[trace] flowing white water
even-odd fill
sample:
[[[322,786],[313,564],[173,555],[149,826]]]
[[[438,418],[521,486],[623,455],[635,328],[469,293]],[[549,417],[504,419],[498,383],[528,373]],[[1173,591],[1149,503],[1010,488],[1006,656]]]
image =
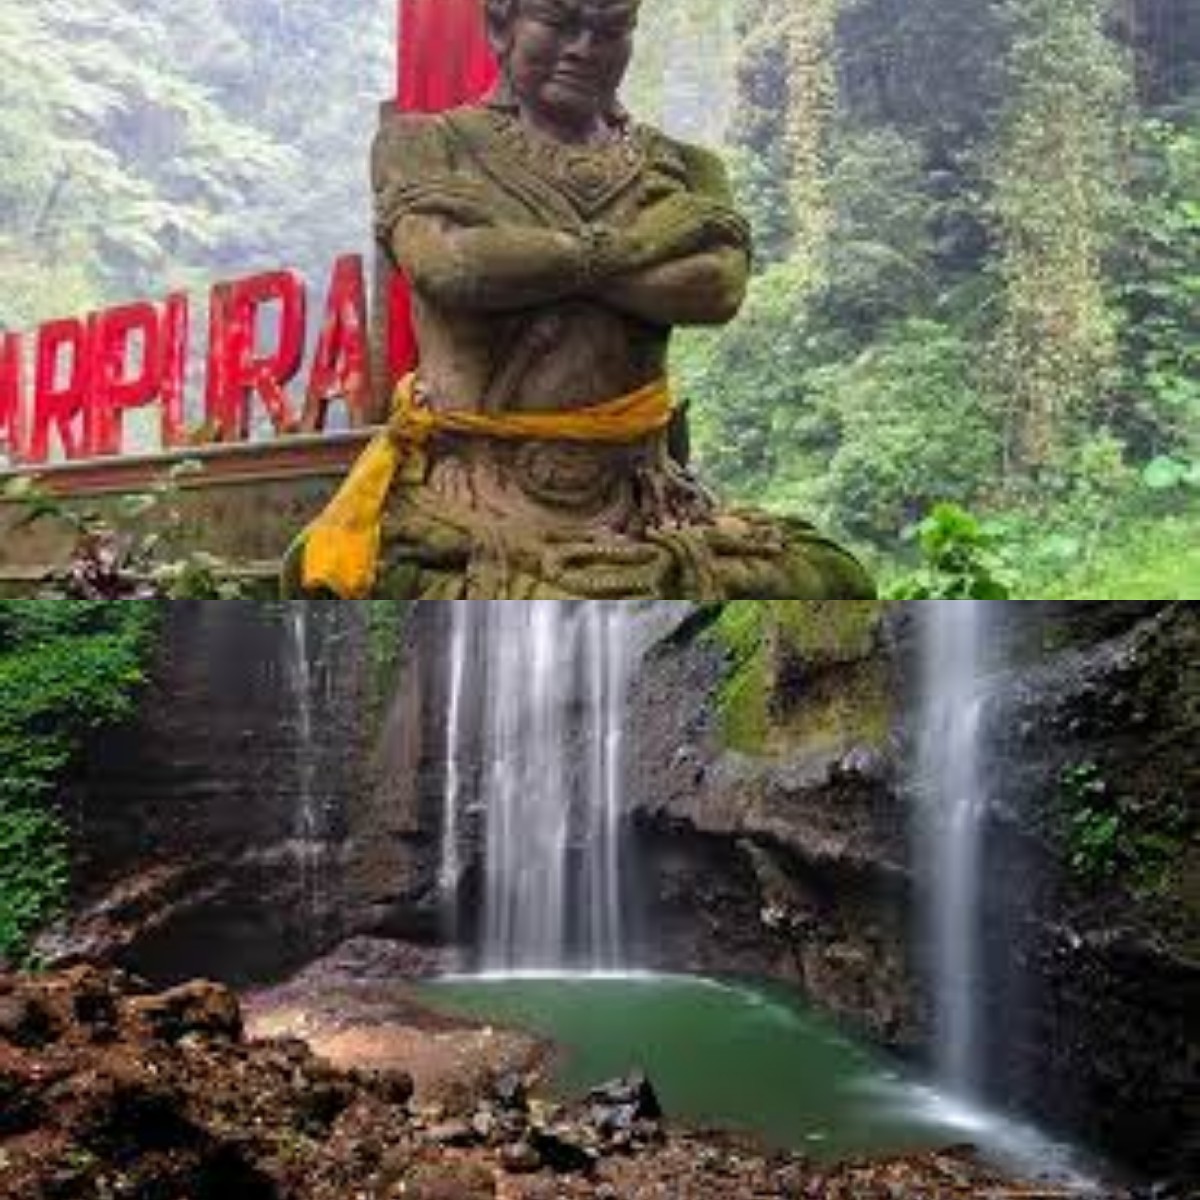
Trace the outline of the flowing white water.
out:
[[[981,906],[982,826],[986,808],[983,727],[989,639],[995,608],[983,601],[928,601],[921,604],[919,621],[923,660],[923,698],[919,747],[919,777],[922,794],[919,845],[928,890],[925,906],[926,935],[931,945],[935,1059],[940,1084],[965,1097],[976,1093],[983,1082],[978,1016],[983,967]]]
[[[613,968],[620,964],[622,941],[620,859],[620,829],[624,799],[624,717],[628,686],[628,639],[625,628],[626,610],[618,605],[600,606],[585,605],[586,674],[590,682],[589,726],[592,731],[586,845],[590,849],[584,859],[591,966],[596,969]]]
[[[484,883],[481,966],[489,971],[617,968],[623,960],[621,829],[625,806],[624,725],[630,670],[633,618],[627,605],[535,601],[459,604],[451,623],[449,642],[446,801],[440,879],[444,898],[452,903],[464,871],[461,820],[468,803],[464,757],[476,748],[483,767],[478,804],[484,815]],[[477,705],[479,726],[473,737],[468,725]]]
[[[300,874],[301,895],[311,914],[320,906],[320,885],[319,857],[322,822],[316,792],[316,749],[314,735],[314,674],[312,662],[312,618],[307,603],[294,602],[289,605],[288,631],[290,670],[295,699],[297,728],[296,785],[297,789],[293,833]]]
[[[446,742],[446,771],[443,807],[442,843],[439,878],[439,888],[444,902],[450,906],[455,901],[462,873],[461,840],[461,822],[463,802],[463,778],[462,761],[465,725],[464,702],[468,665],[468,645],[471,628],[471,605],[464,602],[451,604],[447,693]]]

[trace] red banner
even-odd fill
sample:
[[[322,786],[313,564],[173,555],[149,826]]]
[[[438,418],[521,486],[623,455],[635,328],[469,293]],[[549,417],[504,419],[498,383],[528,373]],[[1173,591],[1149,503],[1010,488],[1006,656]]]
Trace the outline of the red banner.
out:
[[[493,85],[497,76],[496,64],[487,42],[483,11],[483,0],[400,0],[397,106],[404,112],[438,112],[480,99]]]
[[[480,100],[494,85],[499,71],[487,41],[483,12],[484,0],[400,0],[397,105],[401,112],[434,113]],[[407,284],[401,276],[394,276],[389,285],[388,310],[392,317],[388,332],[388,363],[394,381],[409,373],[416,366],[417,350],[410,317],[411,305]]]

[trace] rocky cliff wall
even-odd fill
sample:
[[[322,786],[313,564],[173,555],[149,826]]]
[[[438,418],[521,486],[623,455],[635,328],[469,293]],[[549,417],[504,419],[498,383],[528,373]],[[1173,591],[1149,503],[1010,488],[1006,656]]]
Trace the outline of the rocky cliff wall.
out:
[[[1199,1047],[1191,1014],[1200,1011],[1196,833],[1200,791],[1200,604],[1006,605],[996,631],[1004,664],[989,705],[985,904],[981,919],[988,972],[983,1008],[992,1096],[1150,1171],[1195,1173]],[[910,833],[918,671],[914,606],[780,605],[695,615],[650,661],[635,700],[637,827],[652,960],[666,966],[766,973],[792,981],[816,1003],[908,1055],[927,1055],[931,1036],[925,946],[916,916],[919,887]]]
[[[365,842],[376,848],[385,835],[371,826],[377,779],[376,741],[383,710],[371,669],[380,639],[400,639],[399,631],[374,628],[365,605],[309,605],[299,626],[300,606],[225,601],[164,603],[158,644],[137,716],[126,728],[105,730],[94,738],[61,799],[71,829],[75,915],[69,927],[43,938],[41,950],[52,958],[84,954],[112,959],[165,983],[199,972],[231,982],[270,975],[333,943],[361,919],[370,896],[357,891]]]

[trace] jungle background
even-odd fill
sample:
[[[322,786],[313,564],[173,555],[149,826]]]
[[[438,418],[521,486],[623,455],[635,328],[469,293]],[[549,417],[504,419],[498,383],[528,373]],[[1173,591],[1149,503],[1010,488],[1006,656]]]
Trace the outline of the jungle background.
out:
[[[641,52],[628,98],[640,116],[724,149],[758,237],[755,285],[744,315],[729,329],[681,338],[676,369],[692,404],[695,453],[704,473],[728,496],[806,515],[853,543],[895,593],[1123,599],[1200,597],[1200,5],[1187,0],[645,0]],[[30,0],[0,10],[0,329],[25,329],[50,318],[285,263],[320,281],[337,255],[370,246],[365,160],[379,102],[390,93],[395,7],[384,0],[142,0]]]

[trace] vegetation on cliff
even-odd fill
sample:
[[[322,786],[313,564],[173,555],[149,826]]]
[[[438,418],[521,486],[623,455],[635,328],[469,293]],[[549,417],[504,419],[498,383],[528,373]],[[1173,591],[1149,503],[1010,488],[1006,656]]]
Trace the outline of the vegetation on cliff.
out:
[[[725,672],[717,700],[726,746],[747,754],[772,754],[799,740],[816,746],[852,727],[868,745],[885,735],[889,712],[875,673],[865,668],[875,644],[882,608],[877,602],[744,602],[723,605],[708,635],[725,655]],[[839,677],[835,688],[822,686],[831,674]]]
[[[69,881],[69,855],[65,828],[54,807],[55,787],[89,732],[130,715],[136,693],[144,679],[144,657],[155,616],[154,606],[137,602],[115,603],[39,599],[0,601],[0,957],[20,957],[32,935],[62,908]]]

